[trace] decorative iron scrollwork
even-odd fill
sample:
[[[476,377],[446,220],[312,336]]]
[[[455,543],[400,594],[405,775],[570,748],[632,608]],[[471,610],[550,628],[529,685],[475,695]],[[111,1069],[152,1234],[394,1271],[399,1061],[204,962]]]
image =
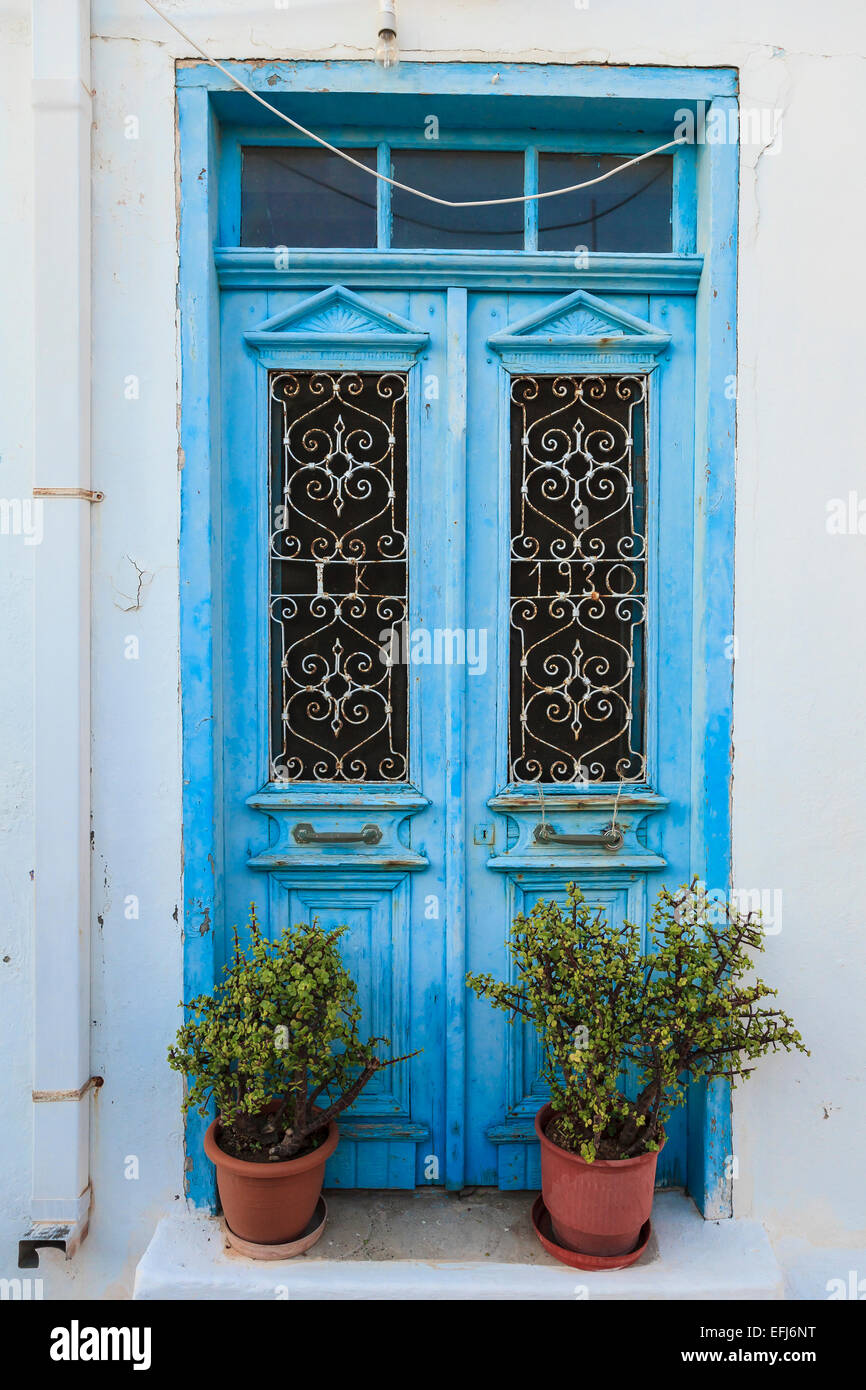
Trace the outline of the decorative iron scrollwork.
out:
[[[403,625],[408,615],[407,524],[407,375],[399,372],[375,373],[316,371],[274,371],[270,377],[271,425],[270,651],[271,655],[271,778],[278,781],[346,782],[401,781],[408,776],[408,695],[406,667],[384,660],[382,631]]]
[[[641,782],[645,777],[643,652],[646,609],[646,477],[645,458],[647,377],[638,375],[518,375],[511,381],[511,559],[509,756],[511,780],[547,783]]]

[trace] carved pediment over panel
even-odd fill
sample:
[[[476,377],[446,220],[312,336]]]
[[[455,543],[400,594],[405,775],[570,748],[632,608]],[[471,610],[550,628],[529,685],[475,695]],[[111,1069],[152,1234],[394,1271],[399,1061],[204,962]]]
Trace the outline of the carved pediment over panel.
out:
[[[382,309],[342,286],[335,285],[270,318],[244,335],[247,344],[265,357],[285,354],[286,350],[298,349],[326,353],[337,349],[362,359],[394,361],[398,358],[410,360],[429,344],[429,335],[394,313]]]
[[[581,290],[577,290],[511,325],[488,339],[489,346],[501,356],[506,364],[521,368],[532,366],[544,367],[544,361],[564,355],[586,358],[598,365],[652,366],[657,356],[670,344],[670,334],[606,301]]]

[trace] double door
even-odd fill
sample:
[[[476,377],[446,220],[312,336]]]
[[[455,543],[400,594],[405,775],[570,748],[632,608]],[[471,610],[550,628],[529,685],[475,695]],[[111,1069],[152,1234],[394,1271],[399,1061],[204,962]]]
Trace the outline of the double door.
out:
[[[224,291],[221,324],[220,611],[221,872],[227,925],[243,922],[252,899],[274,935],[289,920],[348,925],[344,952],[358,984],[366,1028],[415,1058],[379,1074],[341,1123],[342,1140],[325,1179],[333,1187],[538,1186],[532,1117],[545,1098],[537,1037],[466,993],[465,971],[508,972],[508,922],[540,897],[562,898],[571,880],[615,919],[646,920],[648,900],[661,881],[680,882],[689,875],[693,301],[675,297],[469,290],[370,290],[334,285],[318,291]],[[674,1116],[660,1166],[661,1183],[684,1182],[685,1122]]]

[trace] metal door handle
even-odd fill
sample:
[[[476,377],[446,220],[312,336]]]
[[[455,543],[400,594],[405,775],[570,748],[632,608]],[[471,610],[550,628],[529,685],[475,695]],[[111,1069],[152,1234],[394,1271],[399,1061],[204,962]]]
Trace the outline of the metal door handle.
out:
[[[593,834],[576,834],[560,833],[545,822],[535,826],[534,836],[535,842],[541,844],[558,843],[575,845],[598,846],[612,852],[620,848],[624,842],[623,833],[615,826],[609,826],[599,833]]]
[[[359,831],[331,832],[316,831],[310,823],[299,823],[294,826],[292,833],[294,840],[301,845],[328,843],[362,843],[374,846],[381,841],[382,835],[381,829],[377,825],[371,824],[364,825]]]

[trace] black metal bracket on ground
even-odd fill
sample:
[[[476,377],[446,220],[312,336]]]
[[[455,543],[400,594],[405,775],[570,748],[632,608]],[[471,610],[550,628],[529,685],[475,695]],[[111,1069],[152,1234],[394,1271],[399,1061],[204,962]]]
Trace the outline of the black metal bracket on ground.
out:
[[[19,1240],[18,1255],[18,1268],[23,1269],[34,1269],[39,1267],[39,1250],[45,1248],[61,1249],[68,1260],[74,1256],[86,1234],[88,1226],[86,1221],[64,1223],[38,1222],[32,1224],[24,1236]]]

